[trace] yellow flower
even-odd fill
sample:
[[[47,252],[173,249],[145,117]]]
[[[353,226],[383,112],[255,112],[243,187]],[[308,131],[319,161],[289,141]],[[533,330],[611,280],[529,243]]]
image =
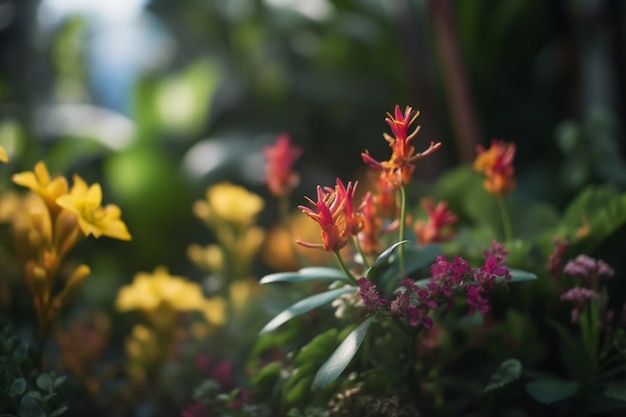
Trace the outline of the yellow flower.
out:
[[[206,199],[210,207],[210,215],[216,217],[221,220],[244,226],[248,225],[253,223],[257,214],[264,208],[264,202],[262,198],[256,194],[250,192],[243,187],[224,182],[213,186],[207,189],[206,194]]]
[[[220,326],[226,322],[226,303],[224,299],[220,297],[216,297],[211,299],[206,300],[202,309],[202,312],[205,318],[208,323],[213,325]]]
[[[120,311],[129,311],[134,310],[153,311],[161,308],[163,304],[177,311],[199,310],[204,311],[206,300],[203,295],[201,286],[182,277],[170,275],[166,267],[158,266],[152,274],[141,272],[135,275],[132,283],[121,288],[115,301],[116,308]]]
[[[0,162],[7,163],[9,162],[8,155],[6,150],[4,147],[0,146]]]
[[[101,185],[97,183],[90,186],[78,175],[74,175],[74,182],[70,193],[60,196],[56,201],[58,205],[77,215],[78,223],[81,229],[86,236],[93,234],[97,239],[102,235],[122,240],[131,240],[131,237],[124,222],[120,219],[121,212],[118,206],[111,204],[101,207],[102,195]]]
[[[35,166],[34,171],[30,171],[14,174],[12,178],[13,182],[30,189],[41,197],[49,208],[55,209],[58,208],[56,201],[62,195],[67,194],[68,190],[68,186],[67,181],[64,177],[60,176],[51,179],[47,168],[44,162],[40,161]]]

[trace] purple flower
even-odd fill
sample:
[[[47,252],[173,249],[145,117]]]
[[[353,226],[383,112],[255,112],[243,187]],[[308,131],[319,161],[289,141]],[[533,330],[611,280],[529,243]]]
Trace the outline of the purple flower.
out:
[[[597,293],[590,289],[582,287],[574,287],[561,295],[560,300],[567,301],[573,304],[573,308],[571,312],[571,319],[572,323],[577,322],[580,312],[591,299],[599,297]]]
[[[582,254],[574,259],[569,261],[564,268],[564,272],[569,275],[587,282],[594,284],[601,278],[611,277],[614,275],[614,271],[607,263],[602,260],[598,260],[583,254]]]
[[[359,294],[363,300],[366,307],[371,311],[375,311],[378,307],[383,306],[387,304],[387,300],[381,297],[380,296],[377,287],[372,282],[363,277],[358,280],[359,290]]]
[[[492,240],[492,248],[483,251],[483,255],[485,258],[494,257],[496,258],[498,266],[503,266],[506,264],[506,260],[509,253],[504,247],[503,243],[499,243],[495,240]]]

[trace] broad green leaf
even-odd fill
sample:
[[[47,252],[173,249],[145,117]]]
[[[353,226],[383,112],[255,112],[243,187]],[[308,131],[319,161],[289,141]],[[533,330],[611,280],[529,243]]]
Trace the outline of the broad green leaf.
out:
[[[608,384],[603,393],[606,398],[616,399],[621,401],[626,402],[626,381],[621,381],[619,382],[612,382]]]
[[[520,377],[522,372],[522,364],[517,358],[511,358],[502,362],[494,373],[490,377],[488,385],[485,387],[484,392],[488,392],[502,387],[512,382]]]
[[[315,376],[312,386],[312,390],[318,390],[323,388],[334,381],[346,368],[360,347],[366,335],[368,330],[375,317],[370,317],[363,322],[348,335],[331,356],[321,367]]]
[[[342,295],[357,290],[353,285],[340,288],[311,296],[300,301],[283,311],[273,318],[270,322],[266,324],[260,332],[261,335],[275,329],[287,321],[294,317],[307,312],[315,308],[330,302]]]
[[[54,387],[54,383],[52,378],[49,374],[45,373],[43,373],[37,376],[36,382],[37,386],[43,390],[47,391],[51,391]]]
[[[509,282],[519,282],[536,280],[537,276],[533,273],[513,268],[508,268],[511,275],[511,278]]]
[[[561,224],[561,234],[565,233],[570,235],[582,227],[588,228],[588,234],[575,242],[576,253],[581,252],[589,252],[598,244],[605,239],[626,222],[626,194],[618,194],[608,187],[589,186],[582,191],[568,207],[564,214]]]
[[[260,280],[260,284],[265,284],[277,282],[302,282],[312,280],[333,280],[331,281],[340,280],[349,282],[349,280],[345,273],[338,269],[325,267],[307,267],[295,272],[289,272],[275,273],[267,275]]]
[[[20,378],[15,379],[11,384],[10,388],[9,389],[9,395],[14,398],[16,398],[21,395],[25,392],[27,386],[26,381],[25,379],[20,377]]]
[[[46,414],[39,404],[37,400],[31,395],[32,391],[26,395],[22,396],[18,408],[18,412],[21,417],[46,417]]]
[[[571,380],[565,380],[553,378],[547,378],[543,379],[537,379],[526,384],[526,391],[536,400],[544,404],[551,404],[570,397],[574,395],[578,390],[578,382]]]
[[[394,250],[401,245],[405,244],[409,241],[401,241],[394,244],[381,253],[374,262],[370,268],[366,271],[365,276],[370,280],[375,281],[377,277],[381,270],[388,265],[388,261]]]

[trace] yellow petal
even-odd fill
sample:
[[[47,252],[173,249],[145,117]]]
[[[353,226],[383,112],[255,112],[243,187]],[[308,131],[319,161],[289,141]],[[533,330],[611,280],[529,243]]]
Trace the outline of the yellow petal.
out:
[[[5,148],[1,146],[0,147],[0,162],[7,163],[9,162],[8,155]]]

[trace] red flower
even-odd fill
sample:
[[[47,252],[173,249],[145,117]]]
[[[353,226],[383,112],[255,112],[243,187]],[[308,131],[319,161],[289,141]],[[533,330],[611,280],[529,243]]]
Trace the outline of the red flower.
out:
[[[290,138],[288,134],[283,134],[277,137],[274,147],[265,147],[263,152],[267,160],[266,169],[266,179],[269,190],[273,196],[280,197],[286,195],[294,189],[299,184],[299,176],[291,170],[294,162],[302,155],[303,151],[301,147],[291,145]]]
[[[478,154],[474,162],[474,169],[486,175],[483,185],[486,190],[493,195],[500,196],[509,192],[514,188],[515,184],[513,177],[514,172],[513,161],[516,148],[514,144],[493,139],[489,149],[485,150],[483,146],[479,145],[477,149]]]
[[[428,220],[425,224],[421,221],[417,221],[414,226],[414,230],[419,243],[424,244],[444,241],[453,237],[455,233],[451,230],[451,226],[457,221],[458,217],[448,210],[448,205],[446,201],[439,202],[435,207],[433,200],[429,198],[424,198],[421,203],[428,216]]]
[[[377,208],[371,193],[368,192],[363,200],[363,207],[361,213],[363,221],[363,227],[361,231],[358,235],[360,245],[363,252],[369,255],[373,255],[381,252],[382,248],[379,239],[383,231],[383,221],[377,214]]]
[[[395,137],[392,137],[386,133],[382,134],[389,144],[392,150],[392,157],[387,161],[380,162],[374,159],[366,152],[361,154],[364,162],[371,167],[381,172],[381,176],[385,178],[389,183],[396,187],[407,185],[410,181],[415,170],[415,162],[431,154],[441,146],[440,142],[436,143],[432,142],[427,150],[421,153],[415,154],[415,148],[409,144],[416,136],[420,128],[418,125],[412,133],[408,134],[409,127],[419,115],[419,111],[414,113],[412,108],[407,106],[404,113],[401,112],[400,107],[396,104],[394,117],[388,113],[385,120],[389,125]]]
[[[299,206],[302,211],[321,226],[322,230],[321,234],[323,242],[322,244],[309,243],[296,240],[296,243],[309,248],[319,248],[331,252],[338,251],[346,245],[349,239],[361,230],[363,226],[363,222],[360,212],[356,212],[353,205],[353,200],[356,189],[357,183],[348,182],[346,187],[338,178],[336,188],[324,187],[317,186],[317,203],[306,197],[309,202],[314,208]]]

